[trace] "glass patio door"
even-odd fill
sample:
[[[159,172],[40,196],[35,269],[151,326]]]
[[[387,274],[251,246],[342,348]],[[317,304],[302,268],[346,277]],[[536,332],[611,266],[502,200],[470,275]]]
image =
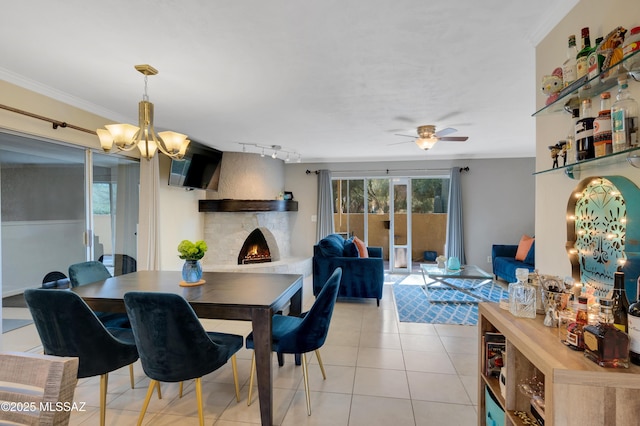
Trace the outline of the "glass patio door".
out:
[[[409,178],[392,178],[390,188],[390,219],[389,240],[390,244],[389,257],[389,270],[393,273],[410,273],[412,260],[411,251],[411,240],[409,231],[411,228],[411,198],[411,187]]]

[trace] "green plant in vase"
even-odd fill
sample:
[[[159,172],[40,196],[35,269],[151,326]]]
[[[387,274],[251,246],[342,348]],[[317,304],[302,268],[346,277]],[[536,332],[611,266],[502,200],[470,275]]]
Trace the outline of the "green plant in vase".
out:
[[[208,248],[206,243],[202,240],[196,241],[195,243],[188,240],[183,240],[178,246],[179,257],[185,261],[182,270],[182,274],[183,280],[187,283],[192,283],[199,282],[202,277],[202,269],[199,261],[205,254]]]

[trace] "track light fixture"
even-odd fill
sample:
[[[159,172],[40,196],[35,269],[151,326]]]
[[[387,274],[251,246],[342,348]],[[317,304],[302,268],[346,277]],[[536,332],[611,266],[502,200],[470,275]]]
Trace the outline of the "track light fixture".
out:
[[[244,153],[251,152],[252,147],[257,150],[253,152],[260,153],[261,158],[265,156],[265,150],[271,150],[273,151],[271,155],[272,159],[277,159],[280,153],[286,154],[285,162],[290,162],[292,157],[296,158],[296,162],[301,163],[301,154],[293,150],[288,149],[283,147],[279,145],[266,145],[251,143],[246,143],[238,142],[242,147],[242,152]]]

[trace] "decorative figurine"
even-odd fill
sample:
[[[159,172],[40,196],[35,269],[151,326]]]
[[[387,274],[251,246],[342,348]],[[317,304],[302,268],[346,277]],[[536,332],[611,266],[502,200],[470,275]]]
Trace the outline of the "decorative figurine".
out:
[[[553,162],[552,168],[559,168],[558,157],[563,157],[563,165],[566,165],[566,141],[560,141],[555,145],[547,147],[550,149]]]
[[[546,105],[550,104],[557,100],[560,92],[563,88],[562,69],[559,67],[553,71],[551,75],[547,75],[543,76],[541,84],[541,89],[544,94],[548,96],[546,101]]]

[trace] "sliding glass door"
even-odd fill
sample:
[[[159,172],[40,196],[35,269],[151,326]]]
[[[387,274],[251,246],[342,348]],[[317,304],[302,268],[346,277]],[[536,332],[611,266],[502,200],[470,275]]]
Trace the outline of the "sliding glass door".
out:
[[[444,246],[446,237],[447,209],[449,182],[448,177],[393,177],[372,177],[366,178],[333,179],[335,233],[340,233],[346,238],[355,235],[362,239],[370,246],[383,247],[383,258],[389,261],[388,270],[399,273],[408,273],[416,262],[429,262],[434,260],[437,255],[444,254]]]
[[[409,230],[411,227],[411,216],[407,213],[411,211],[410,180],[406,178],[391,178],[390,195],[390,209],[392,213],[390,223],[389,238],[391,242],[389,260],[389,268],[390,272],[401,273],[410,273],[412,260],[411,255],[411,240]]]
[[[41,286],[44,275],[52,271],[59,271],[67,275],[70,264],[99,258],[99,250],[113,252],[120,249],[135,254],[136,248],[135,230],[138,216],[138,162],[119,157],[100,154],[93,155],[85,149],[48,141],[36,140],[26,136],[0,132],[0,246],[2,273],[2,296],[8,296],[21,293],[24,289]],[[96,218],[102,215],[106,217],[104,225]],[[94,231],[94,222],[99,230]]]

